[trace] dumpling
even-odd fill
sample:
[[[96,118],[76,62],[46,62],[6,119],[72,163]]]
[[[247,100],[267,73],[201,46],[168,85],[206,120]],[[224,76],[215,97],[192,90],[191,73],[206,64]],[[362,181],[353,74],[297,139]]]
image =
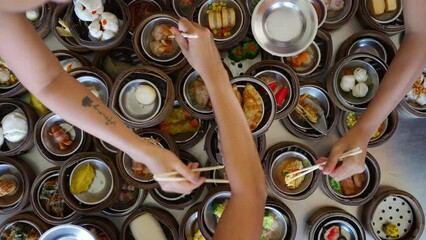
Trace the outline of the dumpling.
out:
[[[34,9],[28,10],[25,12],[26,18],[30,21],[36,21],[40,16],[40,11],[37,7],[37,9]]]
[[[113,14],[108,12],[104,12],[99,18],[91,23],[88,28],[89,28],[89,32],[92,37],[98,40],[104,41],[112,38],[117,34],[119,26],[118,25],[118,18]]]
[[[156,100],[157,94],[155,90],[155,89],[148,85],[141,85],[137,87],[135,91],[135,97],[137,101],[141,104],[145,105],[149,105],[153,103]]]
[[[104,6],[103,8],[102,0],[78,0],[75,4],[74,9],[75,13],[80,20],[85,21],[93,21],[99,18],[99,17],[104,11]]]
[[[22,114],[17,112],[13,112],[8,114],[3,118],[1,123],[3,128],[4,138],[13,143],[22,141],[27,135],[28,131],[28,126],[26,117]]]
[[[426,95],[425,93],[421,93],[420,95],[416,100],[417,103],[422,106],[426,104]]]
[[[366,69],[362,68],[356,68],[353,73],[355,77],[355,79],[359,82],[363,82],[367,81],[368,77],[368,74]]]
[[[406,94],[405,100],[410,101],[416,101],[417,99],[417,97],[413,89],[409,89],[411,90]]]
[[[352,90],[354,88],[355,84],[355,79],[354,75],[346,75],[342,77],[340,84],[341,89],[346,92],[348,92]]]
[[[356,84],[352,90],[352,94],[354,97],[358,97],[361,98],[366,96],[368,92],[368,87],[365,83],[361,82],[357,84]]]
[[[70,59],[64,60],[60,62],[64,69],[64,70],[68,72],[74,69],[75,68],[82,67],[82,65],[80,61],[74,58]]]

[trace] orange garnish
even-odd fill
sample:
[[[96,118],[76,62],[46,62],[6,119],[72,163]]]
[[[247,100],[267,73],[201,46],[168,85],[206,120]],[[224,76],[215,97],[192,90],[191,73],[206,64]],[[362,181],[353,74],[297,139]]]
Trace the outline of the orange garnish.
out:
[[[107,24],[107,20],[105,19],[102,20],[102,25],[106,25]]]
[[[96,10],[91,12],[92,14],[96,14]]]

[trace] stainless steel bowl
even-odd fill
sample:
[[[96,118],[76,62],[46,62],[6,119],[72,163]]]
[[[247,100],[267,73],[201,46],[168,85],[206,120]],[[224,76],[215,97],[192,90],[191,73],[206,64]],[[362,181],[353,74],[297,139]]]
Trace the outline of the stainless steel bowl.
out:
[[[147,80],[143,79],[136,79],[127,83],[121,90],[119,94],[119,107],[122,113],[128,118],[133,121],[137,122],[144,121],[148,121],[155,117],[159,113],[161,106],[161,96],[158,88],[154,84]],[[144,105],[139,103],[136,99],[135,92],[136,88],[141,85],[146,85],[150,86],[155,90],[157,95],[155,102],[149,105]]]
[[[257,137],[261,135],[267,131],[271,125],[274,119],[276,112],[276,104],[275,97],[270,89],[266,84],[259,80],[253,77],[249,76],[243,76],[239,77],[231,79],[231,85],[236,85],[239,90],[244,89],[247,83],[252,84],[254,88],[258,91],[262,99],[263,111],[263,115],[256,129],[252,130],[253,137]]]
[[[26,220],[18,220],[11,222],[3,226],[4,227],[0,229],[0,233],[5,233],[5,231],[11,230],[15,225],[19,224],[22,226],[23,226],[28,229],[34,228],[39,234],[40,235],[42,235],[42,229],[35,224],[34,222]],[[39,239],[41,239],[40,237]]]
[[[379,86],[379,77],[377,72],[373,66],[366,61],[358,60],[353,60],[339,66],[334,77],[333,86],[337,93],[343,100],[349,104],[355,105],[359,105],[364,104],[370,101],[374,96]],[[368,80],[365,82],[368,86],[369,90],[366,96],[361,98],[354,97],[351,92],[345,92],[341,89],[340,84],[341,80],[343,76],[343,71],[346,69],[354,69],[357,67],[361,67],[367,70],[368,74]]]
[[[91,76],[82,76],[75,79],[87,87],[90,91],[95,91],[99,94],[99,98],[104,104],[108,104],[109,96],[109,92],[108,88],[104,82],[98,78]]]
[[[304,168],[312,166],[312,165],[308,158],[304,155],[298,152],[289,151],[281,154],[274,159],[271,165],[270,176],[269,176],[272,180],[274,187],[284,194],[292,195],[296,195],[302,193],[308,188],[312,181],[313,177],[313,173],[308,173],[299,187],[295,189],[290,189],[283,180],[284,176],[282,178],[283,172],[279,172],[280,165],[286,162],[291,159],[296,159],[301,160]]]
[[[300,95],[301,97],[306,94],[308,94],[318,100],[319,104],[323,110],[326,118],[329,116],[331,106],[328,98],[325,92],[319,88],[313,85],[308,85],[310,86],[302,86],[300,89]],[[295,110],[289,116],[289,120],[297,127],[303,130],[309,130],[313,129],[303,118],[299,117]]]
[[[230,36],[226,37],[220,37],[213,35],[213,37],[214,41],[221,42],[229,41],[238,36],[243,26],[244,17],[243,14],[243,10],[242,10],[240,5],[237,1],[231,0],[220,0],[222,1],[214,0],[206,0],[201,6],[198,15],[198,23],[202,26],[206,26],[208,23],[208,16],[207,12],[209,5],[215,2],[221,2],[226,3],[228,8],[233,8],[235,11],[235,15],[236,19],[235,26],[231,29],[230,34]]]
[[[369,12],[372,17],[372,19],[378,23],[383,24],[387,24],[392,22],[396,20],[402,14],[403,8],[402,0],[396,0],[397,4],[397,8],[395,11],[387,12],[377,16],[375,16]],[[363,0],[367,2],[367,8],[371,8],[372,1],[365,0]]]
[[[55,114],[46,120],[43,124],[41,128],[41,141],[43,145],[51,154],[62,157],[69,156],[75,153],[81,146],[83,142],[83,131],[77,127],[73,126],[67,122],[61,117]],[[58,143],[56,143],[53,137],[50,133],[51,129],[54,125],[59,125],[62,129],[68,133],[73,141],[71,145],[65,150],[61,150]]]
[[[370,183],[370,172],[367,165],[365,165],[365,172],[364,170],[365,176],[365,182],[363,187],[361,191],[355,194],[351,195],[347,195],[341,194],[337,192],[331,187],[330,183],[331,177],[329,176],[328,175],[326,183],[327,187],[331,193],[341,198],[355,198],[363,194],[368,187]]]
[[[201,113],[209,114],[213,112],[213,109],[209,107],[208,106],[204,108],[200,106],[199,106],[192,101],[189,95],[191,83],[201,76],[194,70],[193,70],[184,81],[183,86],[183,96],[188,105],[195,111]]]
[[[79,169],[84,167],[86,164],[90,164],[94,168],[95,172],[95,176],[88,190],[84,192],[74,195],[75,198],[81,202],[88,205],[95,205],[101,203],[111,195],[113,188],[113,184],[114,180],[117,181],[113,177],[112,172],[108,165],[101,161],[96,159],[87,159],[77,164],[75,168],[72,171],[70,175],[69,185],[71,186],[72,181],[75,174]]]
[[[203,220],[208,230],[212,233],[214,233],[217,225],[217,220],[214,214],[213,213],[213,205],[216,204],[222,203],[225,201],[229,200],[231,196],[231,192],[229,191],[221,191],[213,195],[207,200],[205,205],[203,207]]]
[[[385,62],[387,62],[388,57],[387,56],[387,52],[385,48],[382,43],[381,43],[377,40],[373,38],[361,38],[356,41],[349,47],[348,54],[361,53],[365,53],[370,54],[377,57],[381,59]]]
[[[13,110],[9,113],[17,113],[21,115],[25,120],[27,123],[28,128],[29,128],[28,121],[26,114],[21,108],[13,104],[4,103],[6,104],[2,104],[1,108],[6,108],[6,106],[9,107],[9,106],[13,108],[15,107],[17,108]],[[12,142],[8,140],[5,137],[3,144],[7,145],[7,147],[11,150],[16,149],[23,144],[24,141],[25,143],[25,139],[29,136],[27,131],[27,135],[26,135],[23,140],[16,142]],[[2,146],[1,144],[0,147]],[[2,132],[1,134],[3,134]]]
[[[5,163],[1,164],[0,165],[0,179],[3,180],[12,180],[16,182],[16,190],[11,193],[7,195],[0,197],[0,207],[9,207],[18,203],[22,199],[24,191],[24,180],[22,174],[17,168],[12,165]]]
[[[273,239],[280,240],[285,240],[285,239],[287,235],[288,228],[287,230],[287,225],[290,224],[289,219],[282,213],[279,210],[272,206],[265,206],[265,215],[272,215],[276,221],[278,225],[278,226],[275,230],[271,235]]]
[[[15,87],[19,84],[20,84],[19,80],[17,79],[15,83],[11,85],[7,86],[2,84],[0,85],[0,89],[5,90],[9,90]],[[0,68],[4,67],[4,68],[8,69],[11,73],[12,74],[13,74],[12,72],[6,65],[0,57]]]
[[[384,125],[383,129],[377,137],[373,138],[370,139],[370,143],[371,143],[381,138],[385,133],[387,129],[389,121],[389,118],[386,118],[383,123]],[[347,123],[347,119],[350,112],[345,112],[343,116],[343,125],[345,133],[349,131],[350,130]],[[360,114],[358,113],[352,113],[355,114]]]
[[[150,44],[153,39],[151,34],[154,29],[157,25],[164,24],[170,27],[178,27],[177,20],[170,17],[159,17],[153,19],[145,25],[141,33],[141,41],[140,43],[144,52],[153,60],[158,62],[162,62],[162,63],[171,61],[177,58],[182,53],[180,48],[174,39],[172,42],[173,52],[168,54],[164,54],[164,56],[157,56],[151,51]]]
[[[313,41],[316,35],[318,26],[318,19],[314,8],[310,2],[305,0],[261,0],[257,5],[252,15],[251,24],[253,35],[256,40],[263,49],[273,55],[284,57],[297,55],[309,46]]]
[[[285,75],[277,71],[273,70],[264,70],[254,75],[254,77],[260,79],[263,77],[268,77],[273,79],[279,83],[283,85],[283,87],[288,87],[289,91],[284,101],[284,104],[280,106],[277,105],[277,113],[279,113],[285,110],[289,104],[293,94],[291,90],[291,86],[290,82]]]
[[[184,230],[186,239],[193,239],[194,233],[199,229],[198,222],[198,213],[196,210],[188,219],[185,226]]]
[[[168,192],[165,191],[160,188],[157,188],[153,190],[162,198],[168,201],[175,201],[179,200],[183,198],[185,198],[186,195],[184,194],[180,194],[176,193]]]
[[[339,10],[341,11],[336,11],[328,10],[327,12],[327,16],[325,22],[325,23],[330,24],[337,24],[341,21],[347,17],[351,10],[353,3],[353,1],[351,0],[349,1],[344,1],[345,3],[343,9]]]
[[[291,67],[297,75],[303,77],[308,75],[315,71],[319,65],[319,64],[321,60],[321,53],[319,48],[316,42],[312,42],[312,44],[307,48],[311,48],[313,50],[314,56],[314,61],[311,65],[304,67],[305,66],[297,67],[293,67],[287,58],[282,58],[281,61],[282,61]]]
[[[44,233],[39,239],[40,240],[95,240],[95,238],[90,231],[80,226],[69,224],[65,224],[63,225],[55,226]]]

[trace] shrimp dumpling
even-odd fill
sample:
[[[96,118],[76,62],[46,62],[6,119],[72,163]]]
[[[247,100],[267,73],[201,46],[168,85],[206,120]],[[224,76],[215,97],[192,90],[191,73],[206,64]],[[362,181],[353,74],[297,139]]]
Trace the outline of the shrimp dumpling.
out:
[[[104,11],[104,6],[103,8],[102,0],[79,0],[75,3],[74,10],[74,11],[78,18],[83,21],[93,21],[97,19]]]
[[[349,92],[354,88],[355,84],[355,79],[354,75],[346,75],[342,77],[340,84],[341,89],[346,92]]]
[[[352,94],[354,97],[358,97],[361,98],[366,96],[368,92],[368,87],[365,83],[361,82],[357,84],[356,84],[352,90]]]
[[[118,19],[114,14],[107,12],[105,12],[101,14],[100,18],[99,18],[91,23],[88,28],[89,28],[89,32],[92,37],[98,40],[104,41],[108,40],[112,38],[117,34],[119,26],[118,23]]]
[[[353,73],[355,77],[355,79],[359,82],[363,82],[367,81],[368,77],[368,74],[366,69],[362,68],[356,68]]]

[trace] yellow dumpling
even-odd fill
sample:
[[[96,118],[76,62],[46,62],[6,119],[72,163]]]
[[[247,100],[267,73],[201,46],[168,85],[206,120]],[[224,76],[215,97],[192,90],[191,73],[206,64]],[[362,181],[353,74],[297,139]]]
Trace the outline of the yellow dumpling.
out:
[[[72,178],[70,189],[71,193],[74,195],[87,191],[92,183],[95,176],[95,171],[93,167],[89,164],[85,165],[87,166],[82,167],[75,172],[73,177]]]

